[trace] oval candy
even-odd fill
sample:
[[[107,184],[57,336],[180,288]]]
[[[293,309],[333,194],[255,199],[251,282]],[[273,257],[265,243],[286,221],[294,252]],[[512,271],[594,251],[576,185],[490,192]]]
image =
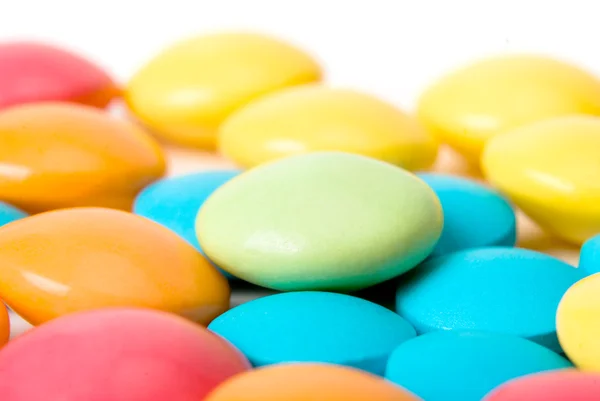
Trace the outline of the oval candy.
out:
[[[113,306],[138,306],[173,312],[205,325],[229,307],[229,287],[225,278],[194,248],[170,230],[139,216],[113,209],[93,208],[73,208],[44,213],[11,223],[0,230],[0,296],[15,312],[34,325],[77,311]]]
[[[579,261],[579,268],[585,275],[589,275],[594,274],[600,272],[600,235],[597,235],[585,241],[583,245],[580,250]]]
[[[293,156],[254,168],[229,181],[214,192],[201,208],[196,221],[196,230],[200,244],[208,257],[224,270],[246,281],[276,290],[354,290],[364,288],[395,277],[412,268],[428,256],[439,237],[442,229],[442,215],[439,201],[431,189],[413,174],[389,164],[362,156],[337,152],[315,152],[307,155]]]
[[[309,292],[283,293],[262,297],[240,305],[219,316],[209,325],[209,329],[225,338],[245,354],[255,367],[286,362],[326,362],[358,368],[376,374],[383,375],[388,356],[401,343],[415,336],[415,329],[401,317],[384,307],[353,296],[326,292]]]
[[[11,222],[24,218],[28,216],[28,214],[21,210],[7,203],[0,201],[0,227]]]
[[[9,341],[10,333],[10,324],[9,317],[7,309],[0,299],[0,348]]]
[[[414,119],[392,105],[370,95],[352,90],[309,85],[279,91],[252,102],[229,117],[221,127],[219,137],[219,150],[241,167],[248,168],[283,157],[315,151],[341,151],[363,155],[388,162],[410,170],[417,170],[430,167],[436,159],[437,145],[431,136]]]

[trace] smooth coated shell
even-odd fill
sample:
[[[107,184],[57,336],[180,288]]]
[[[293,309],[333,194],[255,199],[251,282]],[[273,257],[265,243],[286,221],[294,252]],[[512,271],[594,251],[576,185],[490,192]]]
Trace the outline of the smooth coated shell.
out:
[[[401,343],[415,336],[415,330],[406,320],[384,307],[356,297],[335,293],[310,291],[278,294],[260,298],[240,305],[219,316],[209,325],[209,329],[224,337],[245,354],[254,366],[261,366],[287,362],[326,362],[358,368],[374,374],[383,375],[389,354]]]
[[[8,311],[0,299],[0,348],[8,342],[10,334],[10,325]]]
[[[350,290],[364,288],[395,277],[412,268],[428,256],[442,231],[442,215],[439,201],[433,192],[424,182],[405,170],[380,161],[357,155],[334,152],[316,152],[307,155],[293,156],[254,168],[229,181],[214,192],[201,208],[196,221],[198,239],[205,253],[222,269],[246,281],[276,290]]]
[[[9,204],[0,201],[0,227],[13,221],[18,220],[24,218],[28,216],[28,214],[17,208]]]
[[[247,360],[229,344],[200,326],[174,315],[158,311],[110,308],[96,311],[81,312],[60,318],[36,328],[12,340],[0,353],[0,393],[3,401],[59,400],[64,401],[136,401],[203,400],[207,393],[229,377],[245,371],[250,367]]]
[[[229,287],[226,280],[199,252],[173,232],[144,218],[118,210],[97,208],[75,208],[44,213],[11,223],[0,230],[0,297],[20,315],[33,324],[39,324],[60,316],[77,311],[113,306],[137,306],[159,309],[179,314],[205,325],[229,307]]]
[[[571,116],[551,119],[525,126],[497,136],[489,141],[482,156],[482,165],[485,175],[489,182],[507,195],[527,214],[541,226],[564,240],[579,244],[600,232],[600,182],[597,178],[600,174],[600,118],[591,116]]]
[[[214,148],[218,129],[222,121],[235,110],[262,95],[291,86],[320,81],[322,73],[318,64],[309,55],[289,44],[265,35],[254,33],[219,33],[187,39],[177,43],[166,49],[141,68],[128,83],[125,95],[129,107],[138,118],[164,137],[176,142],[199,147]]]
[[[163,175],[165,170],[165,163],[162,151],[156,142],[144,131],[131,122],[116,119],[101,111],[90,107],[63,103],[40,103],[13,107],[0,113],[0,199],[33,213],[74,206],[99,206],[123,209],[130,209],[134,197],[138,191]]]
[[[316,151],[341,151],[363,155],[389,162],[410,170],[423,169],[432,166],[437,154],[437,143],[415,120],[394,106],[370,95],[352,90],[309,85],[301,87],[289,88],[258,99],[235,113],[225,121],[220,130],[219,145],[221,152],[240,166],[248,168],[279,158]]]
[[[585,242],[581,248],[579,258],[579,268],[587,275],[598,273],[600,273],[600,235],[596,235]]]

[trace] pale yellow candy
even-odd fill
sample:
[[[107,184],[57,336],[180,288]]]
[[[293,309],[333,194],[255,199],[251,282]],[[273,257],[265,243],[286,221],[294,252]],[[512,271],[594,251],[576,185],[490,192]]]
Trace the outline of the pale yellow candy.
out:
[[[320,81],[322,73],[316,61],[307,54],[289,44],[267,36],[251,33],[221,33],[189,39],[176,44],[159,54],[139,71],[127,85],[125,97],[130,108],[139,119],[168,140],[197,147],[214,148],[216,132],[223,119],[236,109],[257,97],[279,89],[295,85]]]
[[[579,244],[600,231],[600,118],[591,116],[568,116],[554,118],[524,126],[497,136],[488,141],[482,156],[482,168],[488,180],[506,194],[527,214],[545,229],[568,241]]]
[[[415,119],[394,106],[375,97],[352,90],[331,88],[315,85],[307,85],[300,87],[290,88],[260,98],[235,113],[222,125],[219,140],[219,150],[241,167],[252,167],[278,158],[315,151],[340,151],[367,156],[394,164],[410,170],[417,170],[429,167],[435,161],[438,147],[432,136],[421,127]]]
[[[533,122],[548,118],[570,114],[585,114],[600,115],[600,81],[588,73],[577,67],[558,60],[536,55],[513,55],[485,59],[453,72],[443,78],[426,90],[419,101],[418,116],[425,126],[443,141],[449,144],[469,159],[476,161],[486,141],[499,133]]]

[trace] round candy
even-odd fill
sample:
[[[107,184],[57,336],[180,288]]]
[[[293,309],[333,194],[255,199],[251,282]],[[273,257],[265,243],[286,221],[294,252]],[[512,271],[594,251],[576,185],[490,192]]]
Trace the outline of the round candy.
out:
[[[442,78],[428,89],[421,97],[418,107],[418,115],[423,123],[427,127],[443,141],[448,143],[470,159],[476,161],[487,140],[502,132],[519,126],[551,117],[572,114],[600,114],[600,81],[582,69],[561,61],[537,55],[512,55],[493,57],[482,60],[457,70]],[[540,149],[533,154],[541,155],[545,153]]]
[[[206,395],[224,380],[249,369],[248,361],[228,343],[200,326],[174,315],[158,311],[110,308],[102,310],[82,312],[59,318],[18,337],[0,351],[0,392],[3,401],[46,400],[77,401],[86,400],[123,401],[203,400]]]
[[[13,221],[18,220],[24,218],[28,216],[25,212],[9,204],[0,201],[0,227]]]
[[[386,161],[410,170],[423,169],[432,166],[437,154],[437,143],[414,119],[392,105],[369,95],[346,89],[335,89],[312,85],[302,87],[290,88],[261,98],[251,103],[227,119],[220,129],[219,144],[221,152],[242,167],[252,167],[268,161],[291,155],[317,151],[335,150],[359,154]]]
[[[20,104],[48,101],[75,102],[97,107],[104,107],[120,93],[116,83],[109,77],[107,73],[90,61],[72,52],[42,43],[28,42],[7,42],[0,45],[0,109]]]
[[[529,339],[556,351],[560,351],[555,324],[556,311],[561,298],[570,286],[582,277],[581,271],[551,256],[530,250],[515,248],[492,247],[462,251],[431,259],[420,266],[400,281],[396,296],[396,311],[412,324],[419,333],[439,330],[468,329],[511,334]]]
[[[415,329],[401,317],[384,307],[353,296],[326,292],[309,292],[284,293],[262,297],[240,305],[228,311],[217,318],[209,325],[209,329],[224,337],[245,354],[254,366],[261,366],[287,362],[305,361],[312,362],[325,362],[354,367],[376,374],[383,375],[389,354],[401,343],[415,336]]]
[[[251,33],[219,33],[189,39],[175,44],[159,54],[140,70],[130,81],[126,90],[126,101],[136,116],[164,137],[176,142],[194,146],[211,148],[215,146],[217,129],[224,119],[241,106],[262,95],[290,86],[319,81],[321,77],[320,66],[308,55],[291,45],[268,36]]]
[[[581,248],[580,252],[579,265],[579,269],[586,275],[594,274],[600,272],[600,235],[596,235],[585,242]]]
[[[38,324],[71,312],[111,306],[138,306],[164,310],[176,313],[203,324],[208,324],[212,319],[229,308],[229,287],[227,281],[204,257],[185,241],[171,231],[144,218],[118,210],[97,208],[73,208],[44,213],[11,223],[0,230],[0,297],[16,312],[32,324]]]
[[[438,256],[459,250],[490,246],[514,246],[516,241],[516,219],[514,209],[507,200],[495,190],[469,179],[441,174],[424,173],[417,175],[422,179],[433,189],[440,200],[444,216],[444,225],[441,237],[430,257]]]
[[[91,107],[62,103],[42,103],[16,106],[0,113],[0,159],[3,163],[0,172],[0,198],[31,213],[76,206],[98,206],[129,209],[137,192],[164,174],[165,163],[162,151],[157,143],[144,131],[129,121],[114,119],[107,114]]]
[[[597,401],[600,397],[600,375],[595,373],[588,373],[570,369],[546,372],[524,376],[510,381],[498,387],[485,397],[482,401]]]
[[[0,299],[0,348],[9,341],[10,334],[10,325],[8,311]]]
[[[442,215],[439,201],[431,189],[413,174],[389,164],[362,156],[338,152],[316,152],[306,155],[293,156],[257,167],[242,174],[217,189],[201,208],[196,221],[197,238],[209,258],[226,271],[246,281],[277,290],[350,290],[364,288],[395,277],[412,268],[428,256],[438,239],[442,229]]]
[[[510,197],[519,207],[542,227],[567,241],[579,244],[600,232],[600,187],[596,179],[600,174],[600,118],[591,116],[571,116],[551,119],[522,127],[498,136],[488,142],[482,157],[482,164],[486,177],[492,184]]]
[[[208,395],[205,401],[304,401],[308,400],[329,401],[363,401],[367,400],[388,401],[420,401],[420,399],[402,388],[380,378],[358,370],[332,365],[299,363],[297,364],[287,364],[262,368],[240,374],[224,382]]]
[[[499,385],[511,379],[533,373],[573,367],[568,360],[542,346],[521,338],[505,334],[478,332],[443,331],[426,334],[405,342],[394,351],[389,359],[385,377],[428,401],[447,401],[451,400],[470,401],[480,401],[483,396]]]

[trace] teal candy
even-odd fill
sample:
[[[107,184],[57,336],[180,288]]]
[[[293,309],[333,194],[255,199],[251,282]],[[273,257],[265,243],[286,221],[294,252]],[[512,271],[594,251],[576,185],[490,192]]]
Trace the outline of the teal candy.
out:
[[[417,175],[426,182],[434,191],[440,200],[444,215],[444,226],[441,237],[430,257],[440,256],[444,254],[465,249],[489,246],[514,246],[516,241],[516,219],[513,207],[506,199],[495,190],[471,180],[450,175],[427,173],[422,173]]]
[[[582,247],[580,251],[579,270],[581,268],[582,274],[589,275],[593,274],[600,273],[600,235],[596,235],[585,242]]]
[[[28,216],[28,214],[21,210],[9,204],[0,201],[0,227],[11,222],[17,220],[24,218]]]
[[[396,295],[396,311],[413,325],[419,333],[441,330],[468,329],[511,334],[529,339],[558,352],[561,350],[556,334],[555,315],[560,300],[569,287],[582,278],[582,273],[577,269],[551,256],[529,250],[517,248],[491,247],[457,252],[428,260],[400,281]]]
[[[476,332],[443,331],[426,334],[404,342],[390,356],[385,375],[387,379],[411,391],[426,401],[479,401],[490,391],[501,384],[514,378],[543,371],[571,368],[572,364],[565,358],[537,344],[521,338],[505,334]]]
[[[349,295],[316,291],[282,293],[264,297],[243,304],[232,309],[213,320],[208,328],[226,339],[244,353],[255,367],[285,362],[324,362],[354,367],[379,375],[383,375],[388,356],[398,345],[415,336],[415,331],[409,323],[397,314],[377,304]]]

